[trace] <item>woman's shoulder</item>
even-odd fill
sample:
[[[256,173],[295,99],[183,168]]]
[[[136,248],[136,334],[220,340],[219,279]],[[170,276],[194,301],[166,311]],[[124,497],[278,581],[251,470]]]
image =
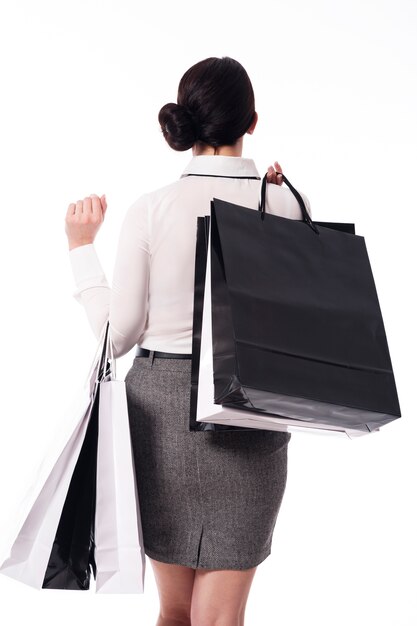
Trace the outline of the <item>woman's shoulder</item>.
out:
[[[135,199],[130,204],[127,212],[130,215],[146,212],[150,206],[158,204],[166,198],[177,194],[178,188],[178,180],[152,190],[145,191],[137,195]]]
[[[171,200],[182,193],[186,184],[184,182],[186,178],[181,178],[173,181],[162,186],[153,189],[149,191],[145,194],[147,200],[152,204],[157,203],[166,199]]]

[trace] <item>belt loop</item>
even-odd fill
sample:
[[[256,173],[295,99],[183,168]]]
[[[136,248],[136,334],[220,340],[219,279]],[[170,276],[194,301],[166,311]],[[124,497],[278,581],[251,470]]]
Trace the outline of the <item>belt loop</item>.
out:
[[[151,360],[151,368],[152,366],[154,361],[155,351],[153,350],[151,350],[149,356]]]

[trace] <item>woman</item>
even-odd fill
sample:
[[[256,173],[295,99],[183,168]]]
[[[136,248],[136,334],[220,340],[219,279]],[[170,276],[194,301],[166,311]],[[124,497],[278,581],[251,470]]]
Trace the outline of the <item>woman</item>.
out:
[[[210,57],[189,68],[179,83],[177,102],[162,106],[158,118],[164,138],[175,151],[192,150],[193,157],[178,180],[137,199],[127,211],[120,233],[111,290],[92,244],[107,210],[106,198],[94,194],[69,205],[66,218],[71,264],[77,286],[74,297],[83,305],[97,339],[108,318],[115,358],[137,346],[136,356],[125,378],[145,549],[153,567],[160,597],[160,612],[156,626],[176,624],[205,624],[242,625],[247,597],[257,567],[271,552],[272,535],[286,485],[289,433],[274,431],[189,431],[195,239],[197,218],[210,213],[210,199],[216,197],[257,210],[261,178],[252,159],[242,158],[243,135],[253,133],[257,122],[252,84],[244,68],[235,59]],[[301,211],[290,189],[281,187],[280,166],[268,167],[268,181],[276,184],[267,186],[266,211],[301,220]]]

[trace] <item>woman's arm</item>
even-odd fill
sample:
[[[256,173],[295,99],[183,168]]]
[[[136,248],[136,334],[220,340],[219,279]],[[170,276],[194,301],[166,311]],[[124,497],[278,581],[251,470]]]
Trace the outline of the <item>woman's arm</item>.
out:
[[[139,343],[147,322],[150,262],[147,193],[133,203],[127,211],[120,232],[116,254],[112,285],[110,288],[93,243],[76,246],[69,250],[69,256],[76,287],[73,297],[84,307],[90,326],[98,340],[104,325],[109,320],[109,330],[115,358],[122,356],[128,352],[135,344]]]

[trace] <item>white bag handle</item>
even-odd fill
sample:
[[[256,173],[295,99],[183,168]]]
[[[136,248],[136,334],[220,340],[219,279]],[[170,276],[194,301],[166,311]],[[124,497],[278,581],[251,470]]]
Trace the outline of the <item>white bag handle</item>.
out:
[[[97,366],[99,359],[99,352],[101,356],[102,351],[104,335],[106,330],[106,328],[108,321],[106,321],[101,331],[99,340],[98,341],[94,357],[87,376],[84,383],[84,388],[88,384],[91,378],[93,371]]]
[[[84,383],[84,387],[88,385],[91,380],[91,377],[95,368],[97,368],[95,382],[98,382],[97,378],[100,370],[100,363],[107,364],[107,361],[110,360],[110,373],[109,371],[110,380],[116,379],[116,360],[114,356],[113,346],[110,337],[110,332],[109,320],[107,319],[102,328],[96,349],[94,357],[87,376]],[[104,338],[107,331],[106,344],[104,347]]]
[[[110,337],[110,324],[109,326],[107,334],[106,350],[105,354],[106,362],[109,358],[111,362],[110,367],[110,380],[114,380],[116,377],[116,361],[114,357],[113,345],[112,344]]]

